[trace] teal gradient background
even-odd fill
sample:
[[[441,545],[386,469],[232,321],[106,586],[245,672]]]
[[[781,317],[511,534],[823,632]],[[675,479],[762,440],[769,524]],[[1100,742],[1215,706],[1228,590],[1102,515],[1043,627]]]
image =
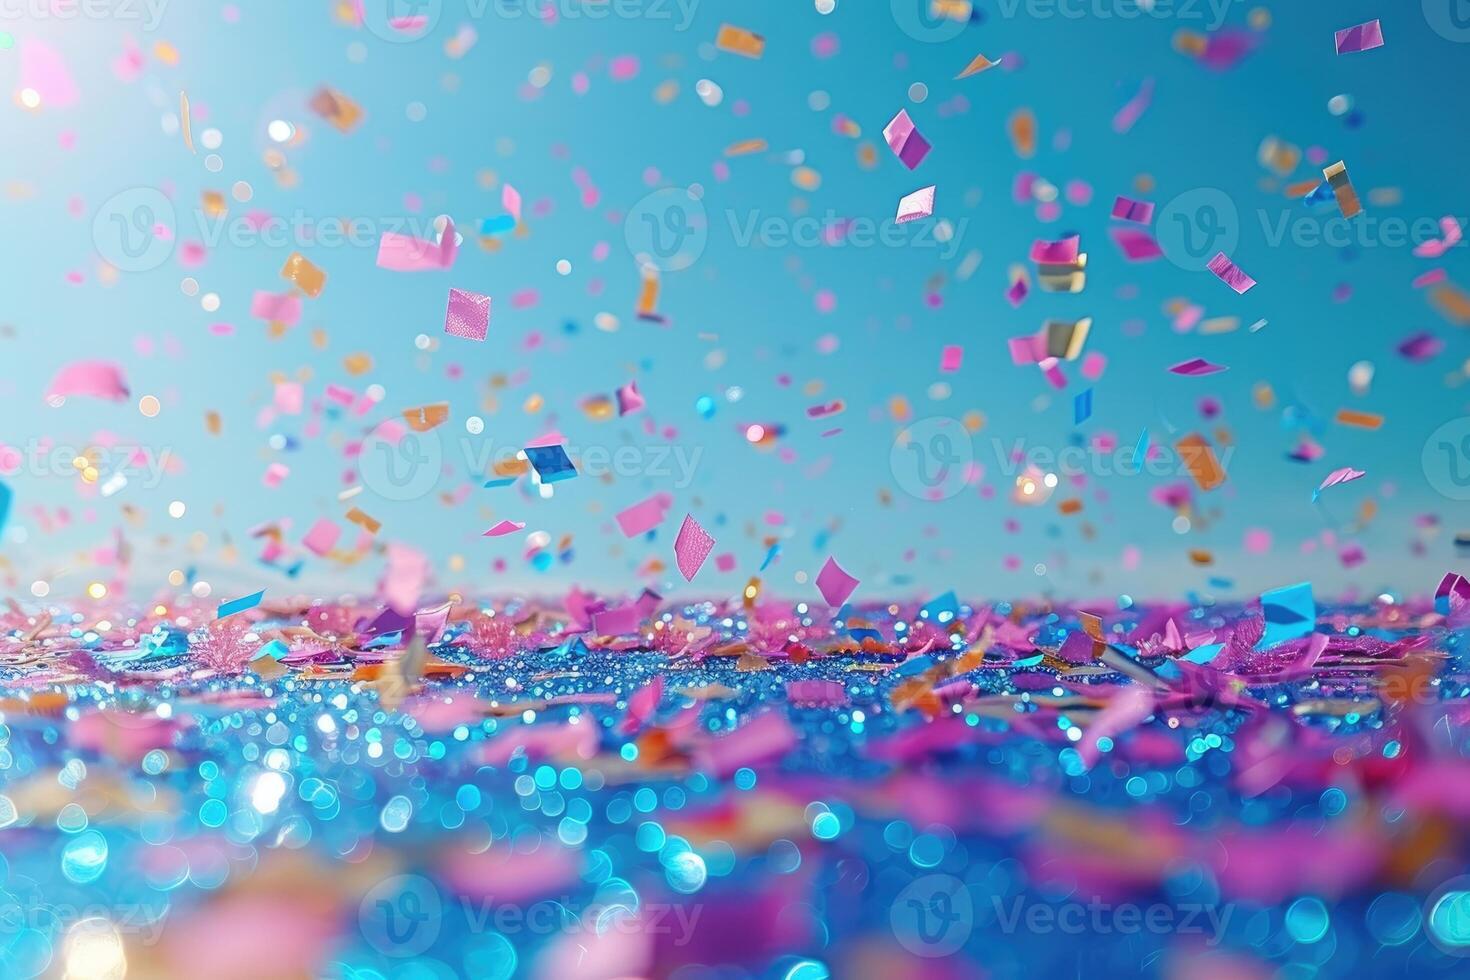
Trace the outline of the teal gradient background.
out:
[[[342,446],[401,408],[448,400],[453,416],[440,432],[450,468],[424,497],[390,502],[369,491],[350,501],[384,523],[378,539],[407,542],[435,560],[437,588],[556,592],[572,584],[621,591],[648,584],[682,594],[735,592],[757,571],[774,536],[783,552],[763,575],[772,591],[815,599],[810,579],[830,553],[863,582],[856,599],[954,589],[967,596],[1241,594],[1309,578],[1324,592],[1423,592],[1457,562],[1450,537],[1465,525],[1466,505],[1437,493],[1420,461],[1426,438],[1441,424],[1469,413],[1470,334],[1440,318],[1410,281],[1435,265],[1466,282],[1466,248],[1430,262],[1365,233],[1353,250],[1272,241],[1275,223],[1324,215],[1263,186],[1256,148],[1270,134],[1346,162],[1359,193],[1398,187],[1401,203],[1368,206],[1369,216],[1417,222],[1470,213],[1464,174],[1470,45],[1437,34],[1417,2],[1276,2],[1256,50],[1232,71],[1213,72],[1170,47],[1176,30],[1206,31],[1212,15],[1138,16],[1131,4],[976,4],[985,17],[937,44],[904,33],[887,2],[843,0],[825,17],[804,1],[619,4],[607,17],[514,18],[448,0],[427,38],[398,44],[340,22],[327,0],[268,0],[240,5],[172,0],[153,31],[137,20],[7,16],[0,71],[8,96],[19,88],[19,45],[35,37],[61,51],[82,95],[69,109],[0,103],[4,289],[0,299],[0,444],[93,445],[101,434],[175,454],[183,471],[105,498],[73,477],[18,472],[3,551],[10,590],[49,580],[53,599],[80,594],[121,527],[134,550],[129,588],[145,596],[164,588],[168,569],[194,567],[216,592],[371,589],[380,558],[343,568],[310,555],[297,580],[256,562],[251,526],[286,519],[293,545],[318,517],[342,518],[337,493],[358,477]],[[298,247],[329,275],[326,289],[281,340],[248,314],[252,292],[285,290],[278,272],[293,247],[220,244],[197,269],[177,261],[102,282],[93,217],[111,196],[134,187],[162,188],[191,217],[202,192],[245,180],[255,197],[230,209],[318,219],[350,216],[423,227],[448,213],[467,239],[452,270],[409,275],[376,268],[374,247]],[[1185,535],[1149,493],[1174,477],[1100,473],[1041,508],[1016,507],[996,446],[1056,449],[1108,432],[1122,445],[1224,425],[1236,440],[1225,487],[1197,498],[1202,511]],[[1198,187],[1223,190],[1240,216],[1234,259],[1261,284],[1245,296],[1168,261],[1129,265],[1107,236],[1115,194],[1166,203]],[[465,467],[460,444],[515,448],[555,427],[576,447],[674,446],[698,461],[688,487],[673,473],[578,477],[544,500],[524,486],[486,491]],[[699,185],[709,242],[691,268],[662,276],[661,326],[634,317],[641,275],[625,241],[624,218],[654,189]],[[891,218],[899,197],[931,183],[958,240],[863,247],[741,246],[738,229],[754,219]],[[891,398],[906,398],[914,418],[986,416],[972,446],[984,478],[938,503],[906,494],[893,467]],[[1093,317],[1089,348],[1108,357],[1104,377],[1054,392],[1034,369],[1012,366],[1005,342],[1053,318]],[[383,386],[382,410],[303,431],[309,415],[256,423],[272,396],[272,374],[306,370],[310,400],[328,383]],[[1018,310],[1004,300],[1008,265],[1025,261],[1032,240],[1081,233],[1089,280],[1081,295],[1032,294]],[[45,403],[46,383],[64,363],[86,355],[121,363],[133,392],[129,401]],[[685,584],[673,567],[672,536],[688,511],[738,563]],[[1019,171],[1091,184],[1092,201],[1046,223],[1010,192]],[[484,345],[441,336],[449,287],[493,295],[494,317]],[[479,222],[501,210],[483,170],[513,184],[526,199],[525,230],[488,252],[476,241]],[[524,534],[486,540],[480,532],[505,517],[573,541],[573,559],[540,572],[524,561]],[[1293,463],[1281,405],[1294,399],[1323,419],[1323,460]],[[881,129],[903,107],[935,148],[912,173],[883,146]],[[183,90],[194,105],[193,133],[222,131],[219,174],[163,125]],[[652,541],[624,539],[611,515],[661,490],[675,502]],[[345,136],[302,108],[322,83],[361,103],[367,119]],[[648,403],[644,415],[593,423],[577,404],[635,379]],[[1163,306],[1180,297],[1241,322],[1231,334],[1176,333]],[[298,184],[281,188],[262,159],[276,117],[304,128],[305,141],[285,151]],[[1333,31],[1381,16],[1385,48],[1337,57]],[[726,21],[766,35],[760,61],[715,51],[712,40]],[[1025,105],[1039,120],[1037,156],[1019,161],[1005,132],[1008,116]],[[1130,132],[1115,134],[1111,117],[1151,77],[1154,101]],[[1394,346],[1424,329],[1446,344],[1427,364],[1399,358]],[[124,83],[111,67],[131,37],[146,55],[142,77]],[[1331,424],[1340,406],[1385,414],[1377,433]],[[1197,356],[1231,368],[1211,378],[1176,378],[1167,366]],[[747,423],[780,423],[786,432],[770,451],[746,443]],[[443,43],[470,22],[479,42],[462,60],[446,57]],[[1323,476],[1345,465],[1368,476],[1311,500]],[[1354,395],[1346,373],[1360,359],[1377,367],[1370,393]],[[951,79],[979,52],[1010,63],[963,81]],[[222,299],[215,313],[179,289],[186,275]],[[1355,130],[1326,106],[1347,93],[1364,119]],[[1072,396],[1091,386],[1095,415],[1074,427]],[[359,350],[374,358],[370,376],[349,377],[342,358]],[[960,372],[940,375],[940,352],[953,343],[966,349]],[[1273,533],[1268,555],[1244,553],[1250,528]],[[611,79],[610,58],[637,56],[636,77]],[[724,148],[757,137],[770,149],[726,160]],[[711,108],[695,94],[701,78],[718,83],[725,99]],[[822,175],[814,192],[792,183],[796,161]],[[1218,424],[1201,420],[1197,402],[1211,394],[1224,406]],[[807,406],[844,399],[843,415],[809,420]],[[572,171],[582,167],[600,193],[586,208]],[[1368,560],[1344,569],[1336,548],[1357,541]],[[1084,499],[1082,516],[1060,516],[1053,503],[1066,494]],[[260,484],[273,460],[292,470],[278,490]],[[1230,4],[1225,26],[1247,31],[1248,4]],[[1275,410],[1252,406],[1257,382],[1276,390]],[[839,53],[815,58],[812,39],[831,32]],[[861,126],[858,140],[832,131],[837,112]],[[172,68],[148,52],[160,40],[179,50]],[[1379,514],[1358,532],[1354,515],[1372,497]],[[145,392],[164,402],[154,420],[136,410]],[[955,275],[972,249],[984,260],[968,280]],[[1213,568],[1191,565],[1188,549],[1212,550]],[[1437,515],[1441,533],[1420,538],[1420,516]],[[486,410],[491,375],[512,379]],[[222,414],[224,435],[204,431],[209,410]],[[877,146],[876,167],[859,166],[863,143]],[[486,419],[482,437],[464,433],[468,415]],[[678,95],[661,105],[654,90],[672,80]],[[536,304],[515,309],[513,294],[536,290]],[[599,312],[619,318],[613,333],[594,325]],[[718,405],[710,420],[695,409],[702,395]],[[655,556],[664,572],[637,574]],[[966,111],[940,114],[959,95]]]

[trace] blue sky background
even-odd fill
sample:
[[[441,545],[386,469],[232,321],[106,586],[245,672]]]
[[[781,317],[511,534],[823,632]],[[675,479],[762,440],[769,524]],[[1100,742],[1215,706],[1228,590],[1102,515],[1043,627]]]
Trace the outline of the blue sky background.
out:
[[[777,592],[815,598],[810,579],[830,552],[864,583],[858,598],[956,589],[969,596],[1242,594],[1306,578],[1325,591],[1425,591],[1449,567],[1466,506],[1437,492],[1420,459],[1431,431],[1470,411],[1464,372],[1470,336],[1438,315],[1410,280],[1437,265],[1465,281],[1465,247],[1434,263],[1360,229],[1355,250],[1271,242],[1277,221],[1331,217],[1265,188],[1256,148],[1269,135],[1343,159],[1371,216],[1417,222],[1470,213],[1463,176],[1470,45],[1432,29],[1434,3],[1275,3],[1254,52],[1232,71],[1213,72],[1170,47],[1174,32],[1214,27],[1207,4],[1142,17],[1131,4],[977,3],[984,18],[933,44],[905,33],[887,3],[841,0],[826,17],[805,3],[646,0],[593,20],[572,0],[556,24],[447,0],[427,38],[400,44],[343,23],[327,0],[228,4],[173,1],[152,31],[145,8],[125,3],[101,20],[9,13],[0,76],[15,94],[23,42],[39,38],[61,52],[82,96],[72,108],[1,103],[5,289],[0,295],[0,443],[90,446],[100,433],[174,453],[185,467],[152,488],[140,477],[108,499],[71,477],[18,472],[3,551],[11,590],[45,578],[55,599],[80,595],[117,526],[136,548],[130,589],[153,595],[171,568],[196,567],[220,595],[256,590],[370,588],[381,559],[346,568],[310,555],[297,581],[256,562],[249,527],[288,518],[292,544],[321,516],[342,521],[337,492],[358,478],[341,447],[392,411],[447,400],[453,415],[439,432],[452,468],[426,496],[395,502],[368,491],[351,501],[384,523],[378,539],[411,543],[435,559],[439,585],[556,593],[571,584],[629,591],[646,581],[682,594],[730,594],[757,571],[773,535],[784,551],[764,576]],[[112,196],[138,186],[168,189],[187,227],[202,192],[243,180],[255,196],[230,210],[426,225],[449,213],[467,238],[453,270],[409,275],[375,268],[375,247],[298,247],[330,277],[295,328],[276,340],[248,312],[254,290],[282,291],[287,247],[220,245],[195,269],[177,261],[103,282],[93,218]],[[1210,519],[1180,535],[1149,491],[1175,477],[1094,474],[1080,491],[1085,511],[1016,507],[994,446],[1056,449],[1107,432],[1129,447],[1146,426],[1158,441],[1176,431],[1229,429],[1235,442],[1226,486],[1196,498]],[[1223,190],[1237,210],[1235,260],[1261,284],[1245,296],[1168,260],[1129,265],[1107,236],[1115,194],[1167,203],[1199,187]],[[468,481],[459,445],[516,447],[554,427],[575,447],[674,446],[698,463],[687,487],[676,470],[559,483],[548,500],[522,486],[439,499]],[[662,276],[663,327],[635,318],[640,273],[625,241],[623,218],[656,188],[700,185],[709,241],[691,268]],[[754,218],[892,218],[899,197],[930,183],[959,240],[867,247],[742,247],[734,230]],[[939,503],[910,496],[892,463],[891,398],[907,398],[914,418],[986,416],[972,446],[985,478]],[[1093,317],[1088,349],[1108,356],[1105,376],[1054,392],[1035,369],[1012,366],[1005,342],[1051,318]],[[303,432],[306,415],[256,426],[275,374],[308,371],[310,398],[330,383],[384,388],[383,411]],[[1081,295],[1033,294],[1016,310],[1002,295],[1033,240],[1078,231],[1090,259]],[[57,368],[84,355],[122,364],[133,394],[123,403],[74,398],[54,409],[42,397]],[[1093,200],[1046,223],[1010,192],[1018,171],[1091,184]],[[691,586],[673,569],[672,536],[690,511],[738,561],[729,574],[709,563]],[[493,322],[484,345],[440,336],[450,286],[494,296]],[[484,251],[474,229],[501,210],[486,170],[524,195],[526,233]],[[1280,405],[1294,397],[1324,419],[1322,461],[1293,463]],[[653,541],[623,539],[611,514],[662,490],[675,502]],[[935,149],[913,173],[889,153],[880,131],[904,107]],[[193,139],[212,126],[223,134],[218,174],[165,126],[183,89],[194,104]],[[577,404],[635,378],[649,406],[642,415],[593,423]],[[367,119],[346,136],[303,109],[323,83],[361,103]],[[1164,305],[1180,297],[1241,322],[1231,334],[1176,333]],[[306,129],[305,141],[285,151],[297,185],[279,187],[262,157],[277,117]],[[524,561],[526,533],[572,534],[574,558],[542,573]],[[1381,16],[1385,48],[1337,57],[1333,31]],[[716,51],[712,41],[725,21],[767,37],[760,61]],[[1040,124],[1036,157],[1017,160],[1006,119],[1024,105]],[[1113,132],[1112,115],[1151,77],[1153,103],[1128,134]],[[1422,329],[1446,343],[1438,358],[1412,364],[1393,348]],[[131,36],[147,61],[138,81],[120,82],[111,66]],[[1377,433],[1331,424],[1340,406],[1385,414]],[[1176,378],[1166,367],[1197,356],[1231,368],[1211,378]],[[1369,475],[1311,502],[1320,479],[1342,465]],[[786,427],[771,451],[749,446],[742,432],[753,421]],[[729,180],[715,176],[726,146],[757,137],[769,150],[728,160]],[[1362,545],[1368,560],[1348,570],[1322,532]],[[980,52],[1012,64],[959,82],[952,77]],[[1346,373],[1360,359],[1377,367],[1370,393],[1352,394]],[[1444,522],[1422,557],[1409,550],[1423,514]],[[1241,540],[1254,527],[1273,532],[1269,555],[1245,555]],[[179,287],[186,275],[222,299],[212,314]],[[443,45],[466,22],[478,44],[456,61]],[[526,522],[525,533],[486,540],[479,533],[502,518]],[[584,208],[573,172],[581,166],[600,191],[598,205]],[[1094,417],[1075,427],[1072,396],[1092,387]],[[349,377],[342,358],[357,351],[373,356],[371,375]],[[1357,129],[1327,109],[1343,93],[1363,116]],[[1277,409],[1255,409],[1250,391],[1263,380],[1276,390]],[[941,376],[941,349],[963,344],[963,369]],[[48,529],[33,508],[69,509],[70,526]],[[816,191],[792,183],[796,159],[821,175]],[[844,399],[843,415],[808,420],[806,407]],[[616,82],[607,63],[633,54],[637,76]],[[260,484],[270,461],[292,468],[280,489]],[[1224,407],[1216,423],[1200,419],[1197,401],[1212,394]],[[1225,8],[1226,28],[1247,31],[1248,4]],[[522,376],[485,407],[490,375]],[[835,33],[838,54],[814,58],[813,38]],[[1369,498],[1379,513],[1359,534],[1350,525]],[[858,140],[832,131],[837,112],[861,126]],[[695,93],[704,78],[725,93],[712,108]],[[1398,188],[1400,204],[1369,203],[1373,188]],[[966,281],[955,274],[972,249],[984,260]],[[145,392],[164,402],[157,419],[138,413]],[[668,567],[649,579],[635,573],[652,556]],[[156,41],[178,49],[176,67],[155,56]],[[1213,567],[1193,566],[1189,549],[1213,551]],[[531,288],[540,300],[517,310],[511,296]],[[224,435],[206,434],[209,410],[221,413]],[[464,433],[468,415],[486,419],[481,437]],[[861,145],[876,146],[876,167],[859,165]],[[619,318],[613,333],[593,325],[600,312]],[[819,290],[835,294],[835,311],[818,311]],[[715,399],[713,419],[695,410],[701,395]],[[1290,181],[1321,172],[1304,160]],[[537,67],[550,78],[527,98]],[[925,302],[936,275],[942,306]]]

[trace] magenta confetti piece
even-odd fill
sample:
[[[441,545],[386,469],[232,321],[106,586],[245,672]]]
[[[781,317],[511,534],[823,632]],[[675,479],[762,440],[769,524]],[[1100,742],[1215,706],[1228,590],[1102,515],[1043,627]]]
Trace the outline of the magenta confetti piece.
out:
[[[1156,260],[1164,255],[1163,250],[1152,235],[1141,229],[1122,227],[1116,227],[1109,229],[1111,236],[1128,262],[1144,262]]]
[[[1208,268],[1214,275],[1233,289],[1237,294],[1243,294],[1256,285],[1256,281],[1249,276],[1223,253],[1219,253],[1208,262]]]
[[[488,537],[499,537],[508,535],[522,530],[527,526],[522,522],[518,522],[506,519],[499,522],[484,532],[481,536]]]
[[[909,170],[915,169],[929,153],[931,145],[919,132],[906,110],[900,110],[885,127],[883,133],[885,140],[894,154],[900,159]]]
[[[1216,374],[1228,370],[1225,366],[1215,364],[1200,358],[1194,358],[1171,366],[1168,370],[1172,373],[1185,376],[1198,377]]]
[[[846,602],[860,582],[844,571],[834,558],[829,557],[818,575],[816,582],[818,588],[827,604],[835,608],[840,607]]]
[[[706,560],[716,542],[691,515],[687,515],[678,533],[674,544],[677,564],[681,573],[687,581],[692,581]]]
[[[1148,225],[1152,220],[1155,206],[1150,202],[1135,200],[1121,195],[1116,197],[1111,216],[1116,219]]]
[[[1378,18],[1358,25],[1335,32],[1336,54],[1354,53],[1378,48],[1384,46],[1384,40],[1381,25]]]
[[[492,297],[456,288],[450,288],[444,330],[446,334],[474,341],[484,341],[488,333],[492,304]]]

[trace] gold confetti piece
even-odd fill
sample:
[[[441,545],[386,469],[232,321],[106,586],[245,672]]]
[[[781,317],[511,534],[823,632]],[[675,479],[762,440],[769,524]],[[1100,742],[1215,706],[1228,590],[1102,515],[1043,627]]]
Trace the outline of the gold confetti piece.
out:
[[[721,24],[716,39],[716,47],[720,50],[755,59],[761,58],[763,54],[765,38],[750,31],[727,24]]]
[[[1192,563],[1199,566],[1207,566],[1213,564],[1214,559],[1212,552],[1202,549],[1193,549],[1189,551],[1189,557]]]
[[[1341,213],[1344,218],[1353,218],[1362,212],[1362,207],[1357,194],[1350,181],[1345,163],[1339,161],[1323,169],[1323,174],[1333,189]]]
[[[375,534],[381,529],[381,523],[369,515],[354,506],[346,513],[346,519],[362,527],[370,534]]]
[[[312,111],[343,133],[350,133],[362,120],[363,112],[360,106],[353,100],[337,90],[323,86],[312,97],[308,104]]]
[[[344,369],[351,375],[358,376],[370,372],[373,366],[373,359],[369,354],[360,352],[347,355],[343,360]]]
[[[1212,448],[1204,438],[1195,432],[1181,438],[1174,445],[1181,459],[1185,464],[1191,476],[1202,491],[1214,490],[1225,482],[1225,474]]]
[[[202,192],[202,201],[205,214],[212,218],[221,218],[227,214],[228,208],[225,197],[221,192],[207,190]]]
[[[1321,181],[1315,180],[1306,180],[1301,182],[1290,184],[1285,189],[1285,194],[1288,199],[1298,199],[1306,196],[1313,192],[1321,183]]]
[[[1252,389],[1253,400],[1257,408],[1263,410],[1269,410],[1275,406],[1275,396],[1273,387],[1265,382],[1258,382]]]
[[[221,417],[217,411],[211,410],[206,412],[205,419],[207,431],[212,435],[216,436],[220,434],[222,426]]]
[[[402,414],[409,426],[413,431],[421,433],[430,431],[446,422],[449,416],[449,405],[446,401],[412,408],[404,410]]]
[[[930,0],[930,14],[937,19],[943,18],[962,23],[968,23],[973,17],[974,13],[972,0]]]
[[[179,54],[176,48],[170,42],[159,40],[153,45],[152,52],[159,61],[171,67],[177,66],[179,62]]]
[[[1050,292],[1078,293],[1082,291],[1086,282],[1085,270],[1087,261],[1087,253],[1079,253],[1075,263],[1038,263],[1037,268],[1037,281],[1041,291]]]
[[[1059,512],[1064,515],[1070,515],[1080,513],[1083,508],[1083,501],[1078,498],[1069,498],[1059,501],[1058,507]]]
[[[282,270],[282,277],[291,282],[310,298],[318,298],[324,287],[327,275],[298,252],[293,252],[288,258]]]
[[[732,144],[725,149],[724,154],[727,158],[762,152],[768,149],[768,143],[765,139],[755,138]]]
[[[197,153],[193,144],[191,128],[190,105],[186,92],[180,91],[180,113],[182,134],[185,144],[191,153]]]
[[[1199,323],[1199,333],[1204,334],[1216,334],[1233,332],[1239,328],[1239,320],[1235,317],[1227,316],[1207,319]]]
[[[1339,409],[1335,416],[1335,421],[1343,425],[1370,430],[1378,430],[1383,424],[1385,417],[1379,414],[1349,409]]]
[[[1002,59],[992,62],[984,54],[977,54],[961,73],[955,76],[955,80],[960,80],[985,71],[999,64]]]

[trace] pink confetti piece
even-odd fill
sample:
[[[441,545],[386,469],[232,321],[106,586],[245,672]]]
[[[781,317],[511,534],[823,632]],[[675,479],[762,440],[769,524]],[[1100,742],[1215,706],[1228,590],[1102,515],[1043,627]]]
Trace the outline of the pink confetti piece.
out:
[[[703,565],[716,542],[691,515],[687,515],[677,535],[674,546],[677,564],[686,581],[691,581]]]
[[[1452,216],[1447,216],[1440,219],[1442,238],[1421,243],[1413,249],[1413,254],[1418,257],[1438,259],[1443,256],[1447,250],[1455,246],[1461,242],[1463,234],[1462,229],[1457,219]]]
[[[1113,118],[1112,125],[1114,132],[1120,134],[1127,133],[1136,123],[1151,104],[1155,83],[1152,77],[1145,79],[1136,94],[1120,108]]]
[[[960,370],[963,357],[963,347],[958,345],[946,345],[942,351],[940,366],[942,372],[952,373]]]
[[[817,577],[816,584],[826,603],[833,608],[841,608],[859,585],[859,580],[849,575],[833,558],[829,557]]]
[[[526,526],[524,522],[518,522],[506,519],[499,522],[484,532],[481,536],[488,537],[499,537],[515,533],[524,529]]]
[[[645,407],[645,401],[638,390],[636,381],[631,381],[617,389],[616,396],[620,417],[635,413]]]
[[[79,101],[80,93],[59,51],[33,37],[22,40],[20,48],[20,89],[34,92],[39,98],[39,106],[63,108],[74,105]]]
[[[1111,214],[1114,219],[1128,221],[1147,225],[1152,221],[1154,206],[1151,202],[1139,201],[1121,195],[1116,197]]]
[[[1053,242],[1038,240],[1033,243],[1030,253],[1030,260],[1037,264],[1049,264],[1069,265],[1077,263],[1080,252],[1080,236],[1075,235]]]
[[[1335,32],[1336,54],[1354,53],[1379,48],[1385,44],[1380,21],[1375,19],[1352,27]]]
[[[283,381],[276,384],[274,390],[274,404],[276,409],[283,414],[295,415],[302,412],[304,405],[304,386],[299,382],[289,382]]]
[[[1330,473],[1313,493],[1314,502],[1325,489],[1357,480],[1365,476],[1365,471],[1360,471],[1347,466]]]
[[[597,634],[605,636],[617,636],[635,632],[644,618],[643,611],[634,603],[594,613],[592,618],[593,628]]]
[[[1162,249],[1150,233],[1142,229],[1126,227],[1115,227],[1110,229],[1110,234],[1128,262],[1142,262],[1153,261],[1163,256]]]
[[[513,186],[508,183],[502,188],[502,206],[505,210],[514,220],[516,224],[520,224],[522,212],[522,196]]]
[[[896,223],[903,223],[932,215],[934,207],[936,185],[931,185],[915,191],[903,197],[899,203],[896,216]]]
[[[646,533],[663,522],[673,502],[672,497],[664,493],[660,493],[615,514],[615,520],[625,536],[630,538]]]
[[[278,488],[287,477],[290,471],[286,465],[278,462],[271,462],[266,468],[262,481],[267,488]]]
[[[121,402],[129,397],[129,390],[119,366],[111,362],[95,361],[76,361],[62,367],[52,380],[46,391],[46,397],[50,399],[80,396]]]
[[[484,341],[488,332],[492,306],[492,297],[456,288],[450,288],[444,330],[446,334],[474,341]]]
[[[448,269],[454,264],[458,247],[454,223],[446,217],[444,229],[437,243],[394,232],[384,232],[381,237],[376,262],[377,266],[392,271],[410,272]]]
[[[251,315],[256,318],[293,327],[299,320],[302,308],[301,296],[297,293],[274,294],[257,290],[253,295],[251,305]]]
[[[1239,294],[1244,294],[1258,283],[1221,252],[1211,259],[1207,268],[1218,278]]]
[[[1436,268],[1428,271],[1415,278],[1411,284],[1412,288],[1421,289],[1427,286],[1443,282],[1447,279],[1447,273],[1445,269],[1441,268]]]
[[[321,518],[312,526],[302,540],[303,546],[319,556],[325,556],[329,554],[338,542],[341,534],[341,528],[328,518]]]
[[[898,114],[884,127],[883,134],[887,143],[892,151],[909,170],[913,170],[920,164],[930,151],[931,145],[919,132],[906,110],[900,110]]]
[[[1172,365],[1168,370],[1172,373],[1184,376],[1199,377],[1211,375],[1227,371],[1227,367],[1209,362],[1199,357]]]

